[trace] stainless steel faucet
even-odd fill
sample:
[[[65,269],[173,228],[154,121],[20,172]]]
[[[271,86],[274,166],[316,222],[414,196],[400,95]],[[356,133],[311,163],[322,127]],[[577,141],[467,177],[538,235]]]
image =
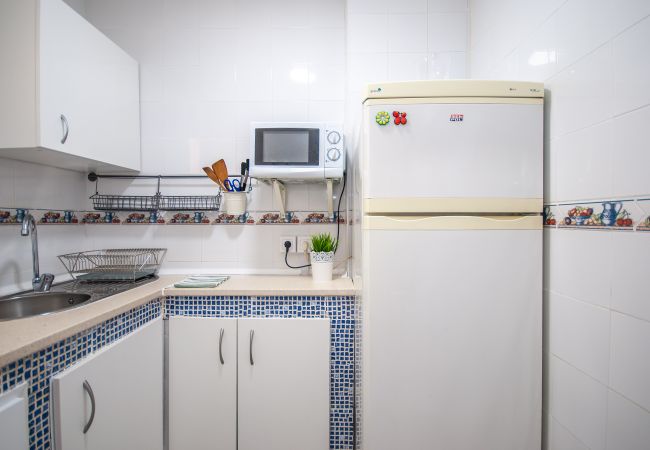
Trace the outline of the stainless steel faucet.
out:
[[[49,291],[54,280],[54,275],[48,273],[40,275],[39,267],[38,242],[36,224],[34,217],[31,214],[27,213],[24,217],[21,228],[21,236],[27,236],[31,234],[33,273],[32,285],[35,292],[47,292]]]

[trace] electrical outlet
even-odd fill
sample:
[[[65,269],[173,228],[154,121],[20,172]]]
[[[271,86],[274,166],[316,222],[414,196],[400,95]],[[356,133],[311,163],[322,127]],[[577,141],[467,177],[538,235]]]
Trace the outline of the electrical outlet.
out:
[[[291,247],[289,249],[289,253],[295,253],[296,251],[296,237],[294,236],[281,236],[280,239],[280,248],[283,254],[284,253],[286,252],[285,242],[287,241],[291,243]]]
[[[311,238],[307,236],[298,236],[297,239],[297,252],[309,252],[311,249]]]

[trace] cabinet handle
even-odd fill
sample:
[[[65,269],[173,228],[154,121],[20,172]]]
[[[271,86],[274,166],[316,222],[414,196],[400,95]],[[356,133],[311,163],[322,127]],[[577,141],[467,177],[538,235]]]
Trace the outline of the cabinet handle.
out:
[[[225,329],[221,328],[219,334],[219,356],[220,362],[223,366],[224,364],[224,360],[222,350],[222,343],[224,334],[224,330]]]
[[[62,114],[60,116],[62,127],[63,136],[60,142],[63,144],[65,143],[68,137],[69,129],[69,125],[66,117]]]
[[[84,425],[83,429],[83,433],[86,434],[92,424],[94,420],[95,414],[95,399],[93,391],[88,381],[84,379],[83,385],[83,389],[88,395],[90,399],[91,403],[91,414],[88,422]]]
[[[251,366],[254,365],[253,352],[253,346],[254,334],[254,330],[251,329],[250,332],[249,354],[250,360],[250,364]]]

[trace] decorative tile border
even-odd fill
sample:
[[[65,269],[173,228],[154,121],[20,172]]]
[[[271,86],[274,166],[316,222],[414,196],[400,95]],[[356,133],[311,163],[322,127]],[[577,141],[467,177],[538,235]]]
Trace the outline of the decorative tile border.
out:
[[[0,369],[0,392],[5,392],[25,380],[29,384],[29,399],[28,416],[30,449],[43,450],[51,448],[50,433],[50,378],[64,370],[89,354],[97,351],[161,315],[162,311],[162,303],[159,298],[144,305],[128,311],[23,358],[11,363]]]
[[[600,230],[639,231],[650,231],[650,199],[638,198],[636,199],[612,199],[571,203],[548,204],[544,206],[543,218],[545,228],[566,228]]]
[[[106,225],[251,225],[305,225],[346,223],[345,215],[341,214],[337,221],[337,212],[334,213],[334,218],[330,218],[327,212],[319,211],[294,211],[288,212],[281,218],[279,213],[272,211],[251,211],[238,216],[216,211],[184,211],[178,212],[164,211],[152,212],[122,211],[118,212],[104,211],[43,210],[38,209],[8,208],[0,208],[0,225],[18,224],[22,222],[24,215],[28,212],[32,213],[39,224],[78,225],[76,224],[91,225],[99,224]]]
[[[352,449],[354,440],[355,414],[359,410],[355,406],[359,401],[359,378],[354,376],[359,367],[359,345],[358,306],[353,296],[331,297],[306,297],[300,296],[266,297],[184,297],[167,297],[165,301],[165,312],[168,317],[174,315],[207,317],[290,318],[330,318],[331,336],[330,363],[330,449]]]

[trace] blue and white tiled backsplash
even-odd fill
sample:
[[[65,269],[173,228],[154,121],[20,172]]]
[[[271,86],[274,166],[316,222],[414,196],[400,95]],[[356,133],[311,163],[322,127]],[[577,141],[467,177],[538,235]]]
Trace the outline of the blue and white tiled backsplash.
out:
[[[30,449],[51,449],[50,431],[50,378],[86,356],[112,343],[162,314],[204,317],[272,317],[295,318],[329,318],[331,331],[330,370],[330,449],[353,449],[356,407],[359,403],[357,374],[359,367],[359,313],[358,304],[352,296],[335,297],[171,297],[155,300],[126,312],[0,368],[0,392],[5,392],[25,380],[29,385],[29,417]]]

